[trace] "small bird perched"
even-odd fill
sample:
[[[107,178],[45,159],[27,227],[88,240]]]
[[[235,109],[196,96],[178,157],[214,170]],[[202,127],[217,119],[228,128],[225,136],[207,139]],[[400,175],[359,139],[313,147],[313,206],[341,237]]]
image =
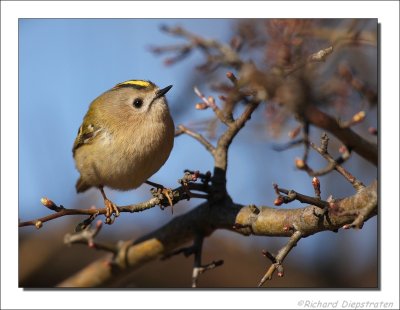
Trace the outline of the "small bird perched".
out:
[[[174,124],[169,111],[165,94],[171,89],[172,85],[161,89],[151,82],[142,80],[129,80],[118,84],[95,99],[91,104],[78,131],[73,147],[73,154],[80,177],[75,185],[78,193],[83,192],[92,187],[97,187],[101,191],[106,209],[106,223],[111,223],[111,215],[119,216],[119,211],[115,204],[106,197],[103,187],[107,186],[114,189],[121,190],[135,189],[145,182],[151,176],[159,170],[166,161],[172,149],[174,140]]]

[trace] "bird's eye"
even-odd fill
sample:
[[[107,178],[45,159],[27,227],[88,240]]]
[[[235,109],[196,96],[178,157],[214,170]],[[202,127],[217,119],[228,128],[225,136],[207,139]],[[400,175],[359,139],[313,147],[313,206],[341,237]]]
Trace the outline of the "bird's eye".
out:
[[[143,104],[143,100],[140,98],[136,98],[135,100],[134,98],[133,105],[135,108],[140,108]]]

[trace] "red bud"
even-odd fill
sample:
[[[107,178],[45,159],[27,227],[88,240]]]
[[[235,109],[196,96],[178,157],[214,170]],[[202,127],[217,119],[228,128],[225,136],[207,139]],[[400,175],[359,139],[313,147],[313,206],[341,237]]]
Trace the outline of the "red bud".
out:
[[[283,204],[284,202],[284,200],[282,196],[278,196],[274,201],[274,205],[277,206],[279,206]]]

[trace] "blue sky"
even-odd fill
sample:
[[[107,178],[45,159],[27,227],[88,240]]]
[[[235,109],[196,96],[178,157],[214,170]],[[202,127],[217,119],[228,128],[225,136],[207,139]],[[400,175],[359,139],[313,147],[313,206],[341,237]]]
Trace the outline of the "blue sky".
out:
[[[30,209],[23,206],[33,204],[39,195],[48,195],[56,199],[62,201],[74,196],[74,180],[78,175],[72,159],[71,147],[83,117],[91,101],[100,94],[119,82],[130,79],[150,79],[160,86],[173,84],[174,88],[168,95],[171,107],[180,91],[179,86],[185,79],[183,65],[173,69],[164,66],[161,58],[156,57],[148,51],[148,47],[156,42],[161,45],[169,43],[171,39],[160,32],[159,25],[166,23],[173,24],[172,20],[162,20],[96,19],[92,20],[70,19],[21,19],[19,27],[19,97],[20,107],[19,112],[20,134],[20,198],[21,216]],[[210,33],[219,30],[219,37],[223,37],[229,26],[225,21],[214,20],[203,24],[204,29]],[[194,31],[201,29],[196,21],[181,21]],[[162,179],[163,171],[159,171]],[[57,199],[56,192],[61,196]]]
[[[195,54],[176,66],[164,67],[163,58],[148,52],[149,45],[164,45],[182,42],[161,32],[158,27],[162,24],[181,25],[204,36],[228,41],[234,20],[202,19],[187,20],[133,19],[19,19],[19,217],[24,220],[48,214],[48,210],[40,205],[40,198],[46,196],[67,207],[87,208],[93,205],[102,206],[101,194],[94,189],[79,195],[75,193],[75,183],[79,173],[75,168],[71,149],[78,129],[91,101],[103,92],[118,83],[130,79],[149,79],[160,86],[175,85],[167,95],[176,125],[210,117],[212,112],[194,110],[194,104],[198,101],[194,95],[182,97],[187,91],[189,79],[202,76],[193,68],[201,62],[200,54]],[[241,132],[231,146],[228,179],[228,189],[236,202],[271,205],[275,196],[271,185],[274,181],[286,188],[292,188],[306,194],[313,194],[309,176],[302,172],[296,171],[293,166],[293,159],[301,154],[299,149],[281,153],[274,152],[264,132],[255,132],[258,124],[263,120],[261,112],[252,119],[252,123]],[[201,146],[187,137],[179,137],[167,163],[151,180],[172,187],[177,185],[176,181],[186,168],[204,171],[212,169],[212,159]],[[124,214],[118,219],[119,223],[106,228],[112,233],[132,224],[149,231],[172,219],[172,214],[155,208],[137,215]],[[363,228],[364,239],[353,232],[346,232],[347,236],[357,242],[357,251],[352,255],[361,262],[366,255],[376,255],[376,220],[372,219]],[[308,257],[317,255],[320,246],[328,241],[334,244],[343,241],[335,235],[323,233],[306,239],[297,252]],[[330,193],[337,197],[353,194],[353,189],[336,175],[321,178],[322,189],[329,188],[332,192],[323,192],[326,198]],[[112,200],[121,205],[149,199],[148,187],[144,185],[139,190],[122,193],[106,190]],[[175,214],[183,213],[197,203],[193,200],[191,204],[181,203],[174,208]],[[356,164],[358,157],[354,156],[354,174],[360,173],[364,166]],[[254,180],[255,175],[262,177],[262,181],[249,185],[249,180]],[[368,185],[374,176],[365,176],[364,182]],[[315,130],[311,133],[317,137],[320,132]],[[49,223],[49,230],[57,224]],[[184,106],[184,113],[177,112]]]

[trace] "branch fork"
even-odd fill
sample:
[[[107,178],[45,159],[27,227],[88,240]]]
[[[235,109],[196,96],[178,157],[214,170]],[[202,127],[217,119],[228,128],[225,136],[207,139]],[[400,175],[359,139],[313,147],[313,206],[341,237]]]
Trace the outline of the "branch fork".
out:
[[[272,255],[272,254],[265,250],[262,252],[264,256],[268,258],[272,263],[260,281],[258,287],[263,286],[266,281],[272,279],[272,276],[276,270],[279,277],[284,277],[284,271],[282,263],[285,258],[289,253],[297,244],[299,240],[303,237],[300,231],[296,230],[289,239],[289,240],[285,246],[281,248],[276,256]]]
[[[178,249],[172,252],[167,254],[162,257],[163,260],[168,259],[175,255],[184,254],[185,257],[189,257],[190,255],[194,255],[194,261],[192,273],[192,288],[196,288],[198,284],[198,280],[199,276],[207,271],[212,270],[224,264],[224,260],[217,260],[207,264],[202,264],[201,261],[204,237],[201,233],[194,238],[194,242],[192,246]]]
[[[156,189],[152,189],[151,192],[153,197],[146,201],[140,203],[124,206],[116,206],[116,207],[120,213],[125,212],[131,213],[143,211],[154,207],[158,205],[163,209],[168,206],[172,206],[182,200],[187,200],[191,198],[195,198],[208,199],[208,188],[207,184],[194,183],[199,175],[196,177],[185,175],[181,186],[174,189],[167,189],[162,186],[158,185]],[[77,230],[84,230],[98,215],[103,215],[107,216],[108,212],[106,208],[72,209],[68,209],[58,205],[48,198],[42,198],[41,203],[47,208],[55,212],[56,213],[51,214],[35,220],[20,222],[18,227],[30,226],[34,226],[38,229],[42,227],[44,223],[64,216],[73,215],[88,215],[89,217],[77,225]],[[208,173],[206,178],[205,174],[201,180],[209,180],[210,176]],[[206,194],[192,193],[192,190],[203,192]],[[154,185],[155,183],[149,182]]]

